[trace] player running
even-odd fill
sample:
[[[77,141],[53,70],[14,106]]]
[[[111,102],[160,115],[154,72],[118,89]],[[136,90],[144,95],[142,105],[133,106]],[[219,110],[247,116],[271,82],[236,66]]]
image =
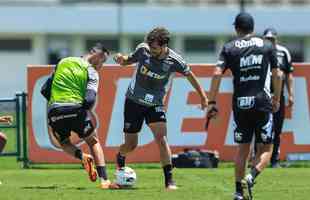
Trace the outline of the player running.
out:
[[[51,95],[48,104],[48,120],[54,135],[60,144],[63,150],[70,155],[80,160],[88,174],[91,181],[96,181],[98,175],[100,179],[100,186],[102,189],[113,188],[113,184],[108,180],[103,151],[96,134],[96,130],[92,121],[91,111],[96,101],[96,97],[99,81],[99,76],[98,72],[102,65],[106,60],[109,54],[109,52],[102,44],[98,43],[85,55],[82,57],[68,57],[61,60],[57,65],[53,78],[51,88]],[[80,148],[77,147],[70,142],[70,138],[71,132],[74,132],[88,144],[91,154],[91,155],[82,152]]]
[[[157,27],[152,30],[146,35],[145,42],[138,45],[135,51],[128,56],[118,53],[114,58],[117,63],[121,65],[128,65],[136,62],[136,68],[130,84],[127,90],[124,111],[124,126],[123,130],[125,135],[125,142],[120,147],[117,156],[117,164],[119,169],[124,168],[126,155],[137,147],[138,141],[138,136],[144,121],[150,128],[158,145],[160,153],[160,158],[164,174],[166,189],[173,190],[178,189],[172,177],[172,172],[171,151],[167,141],[167,134],[166,115],[164,105],[164,99],[172,81],[173,75],[177,72],[183,74],[197,91],[200,97],[202,110],[207,106],[208,101],[204,91],[190,68],[185,62],[183,58],[168,47],[170,38],[170,34],[166,28],[162,27]]]
[[[216,96],[218,92],[222,75],[229,68],[233,76],[233,85],[234,89],[232,102],[234,121],[234,140],[238,144],[235,162],[235,179],[236,191],[234,195],[234,200],[252,199],[252,189],[255,178],[259,175],[269,162],[271,156],[273,135],[272,134],[272,111],[277,111],[279,107],[281,83],[281,73],[277,66],[276,52],[271,42],[258,37],[253,34],[254,28],[254,19],[250,14],[242,12],[236,16],[234,24],[238,38],[226,43],[223,47],[217,65],[214,70],[209,97],[209,102],[208,111],[212,112],[216,106]],[[246,163],[250,148],[250,144],[254,135],[258,150],[256,157],[257,161],[250,173],[245,178]],[[274,96],[271,96],[270,90],[271,72],[274,92]]]

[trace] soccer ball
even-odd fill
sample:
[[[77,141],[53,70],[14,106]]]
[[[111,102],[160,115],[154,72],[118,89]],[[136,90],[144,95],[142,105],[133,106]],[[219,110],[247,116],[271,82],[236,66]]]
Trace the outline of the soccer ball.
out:
[[[122,187],[132,187],[135,183],[137,179],[136,173],[135,172],[132,168],[128,167],[124,167],[122,168],[117,170],[115,174],[116,176],[116,184],[117,184]]]

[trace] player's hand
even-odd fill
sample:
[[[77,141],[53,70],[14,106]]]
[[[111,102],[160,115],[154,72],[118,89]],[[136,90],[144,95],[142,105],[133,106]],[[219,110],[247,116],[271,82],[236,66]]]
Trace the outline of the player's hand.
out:
[[[201,109],[204,110],[205,110],[206,107],[207,109],[208,103],[208,98],[206,97],[202,97],[201,100]]]
[[[293,95],[289,95],[288,98],[288,106],[291,107],[292,107],[294,103],[294,99]]]
[[[274,97],[272,100],[272,110],[274,113],[278,111],[280,107],[280,100],[276,100]]]
[[[0,117],[0,122],[4,122],[10,124],[12,124],[13,120],[13,117],[8,115],[9,116],[4,116]]]
[[[211,103],[213,104],[209,104],[207,108],[207,118],[215,118],[218,114],[218,109],[215,103]]]
[[[116,63],[122,65],[123,65],[125,60],[124,61],[124,56],[120,53],[116,53],[118,54],[115,54],[113,58]]]

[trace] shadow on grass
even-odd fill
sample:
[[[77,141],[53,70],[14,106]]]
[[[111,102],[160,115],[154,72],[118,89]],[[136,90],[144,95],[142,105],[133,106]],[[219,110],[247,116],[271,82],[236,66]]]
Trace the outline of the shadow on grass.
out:
[[[66,187],[68,188],[61,186],[53,185],[51,186],[31,186],[21,187],[21,189],[30,190],[50,190],[63,189],[67,189],[82,190],[86,190],[86,188],[84,187]]]

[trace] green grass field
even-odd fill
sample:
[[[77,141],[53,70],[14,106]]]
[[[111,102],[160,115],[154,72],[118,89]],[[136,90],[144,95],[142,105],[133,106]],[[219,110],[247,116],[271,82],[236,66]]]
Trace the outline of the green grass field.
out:
[[[234,189],[233,169],[230,164],[223,164],[217,169],[175,169],[175,178],[180,188],[179,190],[167,192],[163,187],[163,183],[162,170],[158,164],[143,164],[129,165],[136,170],[138,178],[137,183],[134,189],[120,190],[100,190],[97,183],[89,182],[86,173],[81,169],[79,165],[34,165],[32,169],[20,169],[20,163],[16,163],[16,158],[6,158],[0,157],[0,179],[3,183],[0,186],[0,200],[75,200],[79,199],[84,200],[106,199],[119,200],[152,200],[156,199],[177,200],[231,200]],[[258,179],[254,189],[254,200],[305,200],[310,199],[310,169],[298,167],[294,168],[290,168],[272,169],[268,168]],[[113,179],[113,165],[109,165],[108,171],[111,179]]]

